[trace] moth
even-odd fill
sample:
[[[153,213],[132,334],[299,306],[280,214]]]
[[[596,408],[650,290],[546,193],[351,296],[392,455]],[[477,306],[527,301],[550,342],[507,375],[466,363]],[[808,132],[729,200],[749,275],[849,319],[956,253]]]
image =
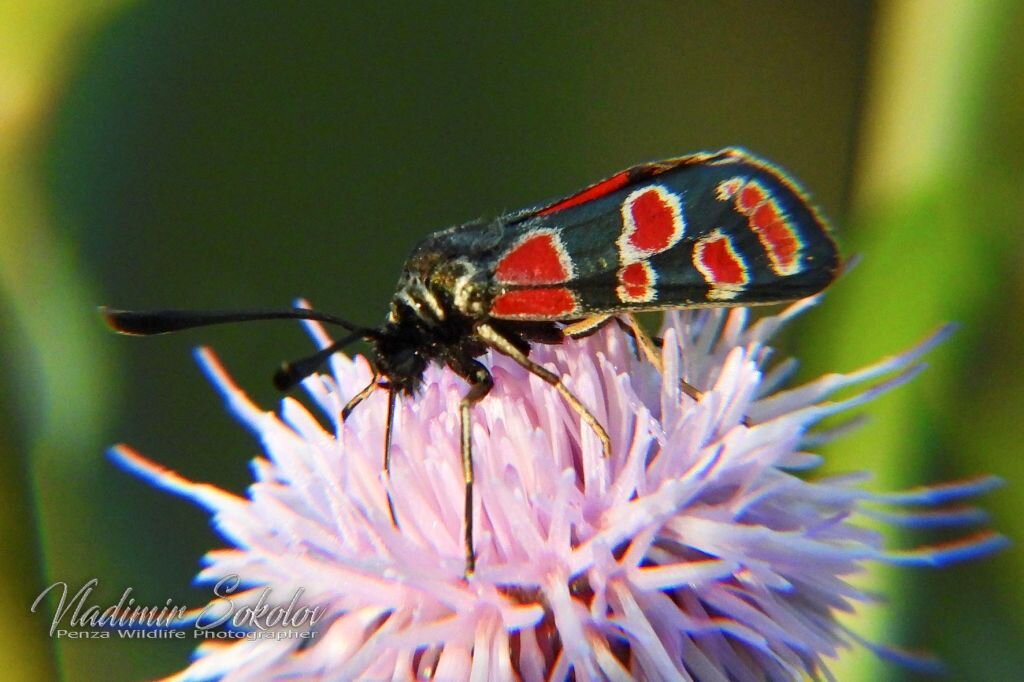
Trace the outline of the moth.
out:
[[[828,226],[793,179],[773,165],[743,150],[732,148],[635,165],[561,199],[487,220],[470,222],[428,235],[413,249],[403,269],[385,321],[378,327],[363,327],[336,316],[308,309],[229,311],[131,311],[103,308],[102,312],[112,329],[125,334],[151,335],[222,323],[272,319],[307,319],[337,325],[349,333],[310,357],[283,365],[274,380],[284,391],[314,372],[332,354],[361,338],[369,344],[374,379],[346,403],[343,418],[376,390],[386,390],[389,398],[382,469],[390,474],[393,415],[398,395],[415,396],[430,363],[444,364],[469,384],[460,404],[462,463],[465,483],[464,512],[465,576],[470,577],[476,569],[473,529],[472,407],[489,393],[495,383],[490,371],[478,358],[490,348],[509,357],[553,387],[601,441],[606,457],[611,455],[611,438],[584,403],[565,386],[558,374],[529,359],[531,343],[555,344],[588,334],[615,320],[635,337],[639,351],[656,363],[654,344],[634,321],[633,312],[683,308],[758,305],[789,301],[818,293],[835,279],[841,260]],[[685,384],[682,389],[698,400],[701,390]]]

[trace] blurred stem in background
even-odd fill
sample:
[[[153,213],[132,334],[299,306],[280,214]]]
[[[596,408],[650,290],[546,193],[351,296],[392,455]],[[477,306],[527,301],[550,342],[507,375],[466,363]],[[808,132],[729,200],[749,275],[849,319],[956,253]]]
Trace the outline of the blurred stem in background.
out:
[[[82,470],[96,465],[94,445],[106,404],[100,388],[105,367],[88,284],[76,262],[75,246],[60,237],[38,176],[38,148],[66,67],[73,60],[67,47],[81,44],[70,37],[91,27],[122,2],[107,0],[68,3],[61,0],[0,3],[0,293],[5,363],[1,388],[6,406],[0,427],[0,497],[3,501],[0,572],[0,668],[5,679],[45,679],[55,677],[57,664],[50,650],[57,643],[46,636],[48,617],[30,614],[29,607],[48,580],[67,579],[45,560],[50,553],[73,560],[66,550],[84,544],[74,537],[88,521],[47,518],[51,511],[69,508],[46,502],[74,487],[68,480],[87,480]],[[44,531],[60,530],[61,539]]]
[[[1021,49],[1010,43],[1021,6],[1011,0],[987,2],[900,0],[879,5],[855,190],[852,238],[845,243],[847,254],[863,254],[863,263],[836,286],[822,312],[828,319],[816,327],[816,362],[840,371],[903,348],[947,319],[964,323],[956,338],[930,358],[933,366],[914,382],[880,401],[871,412],[872,425],[830,450],[830,458],[846,467],[874,471],[878,489],[890,489],[990,470],[1006,475],[1009,463],[1001,450],[956,438],[979,431],[970,421],[980,416],[984,387],[970,381],[983,362],[977,353],[988,324],[998,336],[1010,331],[1005,285],[1012,270],[1010,241],[1020,233],[1021,196],[1020,159],[1012,153],[1000,153],[984,135],[993,119],[1015,95],[1001,91],[1008,51]],[[851,619],[850,627],[876,641],[921,646],[921,621],[946,611],[963,616],[958,606],[969,590],[949,595],[948,604],[913,605],[916,572],[900,569],[872,577],[872,587],[892,596],[892,603],[869,617]],[[835,671],[840,680],[891,679],[896,670],[859,651]],[[1021,410],[1019,394],[1001,402],[1008,415]],[[1009,140],[1021,140],[1022,126],[1018,117],[1015,130],[1003,130]],[[955,629],[963,634],[972,627],[962,619]],[[895,538],[893,542],[906,546],[915,539]],[[918,606],[915,633],[908,632]],[[1012,528],[999,529],[1014,537]]]

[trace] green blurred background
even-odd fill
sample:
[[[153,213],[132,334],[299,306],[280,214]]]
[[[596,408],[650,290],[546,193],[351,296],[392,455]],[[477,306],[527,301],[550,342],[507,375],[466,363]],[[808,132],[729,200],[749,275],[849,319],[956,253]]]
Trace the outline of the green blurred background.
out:
[[[287,323],[223,328],[142,341],[107,334],[94,306],[239,308],[288,305],[297,296],[363,323],[381,321],[405,254],[418,238],[439,227],[561,195],[635,162],[729,145],[744,145],[793,171],[832,219],[846,254],[861,253],[862,264],[787,336],[784,346],[804,359],[805,376],[855,367],[905,347],[948,319],[963,323],[958,335],[931,355],[931,369],[910,386],[872,405],[869,425],[826,450],[830,471],[871,468],[883,490],[991,471],[1009,484],[984,500],[1001,532],[1020,538],[1024,339],[1020,310],[1024,296],[1024,5],[1013,0],[991,1],[530,3],[145,2],[40,0],[0,3],[0,390],[1,543],[0,676],[9,679],[144,679],[183,668],[192,643],[50,640],[49,615],[28,613],[34,597],[46,584],[99,578],[98,604],[131,586],[138,603],[202,602],[210,592],[190,585],[202,553],[221,544],[202,512],[123,473],[105,458],[106,447],[121,440],[188,476],[243,492],[257,445],[227,414],[189,356],[192,345],[212,344],[241,384],[270,409],[278,398],[268,380],[277,363],[311,349],[299,326]],[[1011,549],[994,558],[940,571],[875,572],[871,585],[888,593],[889,602],[852,622],[874,639],[929,649],[947,660],[955,680],[1017,680],[1024,663],[1020,551]],[[916,679],[909,672],[854,654],[836,668],[841,680]],[[916,534],[891,538],[902,547],[938,538]]]

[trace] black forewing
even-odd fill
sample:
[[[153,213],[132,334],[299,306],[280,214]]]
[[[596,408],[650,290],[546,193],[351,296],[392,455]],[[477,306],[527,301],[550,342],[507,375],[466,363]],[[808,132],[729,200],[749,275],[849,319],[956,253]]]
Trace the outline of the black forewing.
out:
[[[524,233],[545,227],[557,230],[573,263],[574,277],[563,285],[575,293],[581,315],[626,310],[653,310],[679,307],[748,305],[792,300],[817,293],[832,281],[840,264],[837,249],[826,224],[797,185],[776,167],[740,150],[730,149],[712,154],[700,154],[633,167],[564,199],[511,216],[504,222],[501,239],[490,245],[498,256]],[[649,262],[656,272],[656,299],[646,302],[624,302],[617,293],[619,269],[623,266],[616,242],[624,229],[621,205],[631,192],[655,183],[679,195],[685,223],[684,237],[669,249],[650,257]],[[720,198],[718,188],[722,182],[735,179],[756,180],[769,193],[801,242],[798,265],[793,274],[783,275],[774,271],[765,246],[732,201]],[[731,237],[732,245],[748,269],[749,282],[729,300],[715,298],[701,271],[693,263],[694,244],[717,229]],[[516,319],[547,319],[543,316],[516,315]]]

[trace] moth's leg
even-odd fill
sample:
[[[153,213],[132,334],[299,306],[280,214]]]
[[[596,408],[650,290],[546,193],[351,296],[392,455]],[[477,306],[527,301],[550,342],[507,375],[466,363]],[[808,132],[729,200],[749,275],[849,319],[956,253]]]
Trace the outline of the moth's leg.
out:
[[[659,343],[650,337],[639,324],[632,313],[624,313],[622,317],[605,314],[591,316],[571,324],[562,329],[565,335],[575,339],[586,337],[596,332],[606,324],[613,320],[627,333],[633,338],[637,345],[637,352],[640,357],[649,361],[660,371],[661,367],[660,355],[658,351]]]
[[[633,314],[627,313],[621,318],[616,318],[620,325],[633,336],[642,355],[658,369],[659,373],[663,372],[659,350],[660,344],[660,339],[652,339],[640,325]],[[680,379],[680,390],[699,403],[704,393],[684,380]]]
[[[612,318],[612,314],[601,314],[588,317],[568,325],[562,329],[563,335],[576,339],[588,336],[596,332],[606,323]]]
[[[681,391],[690,397],[696,402],[699,402],[703,396],[703,392],[681,378],[679,381]]]
[[[563,384],[558,375],[531,360],[510,341],[487,323],[481,322],[475,328],[479,337],[496,350],[510,357],[526,369],[554,387],[587,425],[592,429],[601,441],[603,453],[606,458],[611,456],[611,440],[607,432],[584,404]]]
[[[679,378],[679,387],[681,391],[696,402],[700,402],[703,398],[704,392],[688,382],[685,379]]]
[[[348,401],[342,410],[341,415],[342,421],[345,421],[354,409],[371,395],[373,391],[380,387],[380,374],[375,372],[369,383]]]
[[[472,456],[471,417],[471,408],[491,391],[493,384],[493,378],[485,366],[471,358],[462,358],[449,363],[453,370],[467,381],[470,385],[469,391],[464,395],[460,402],[461,437],[460,442],[464,481],[464,525],[465,573],[467,578],[475,572],[475,550],[473,532],[473,488],[474,476]]]
[[[639,354],[658,369],[661,374],[662,368],[660,353],[658,351],[658,345],[643,328],[632,313],[625,313],[620,317],[616,317],[617,321],[623,329],[633,337],[636,343]]]
[[[384,453],[383,467],[386,478],[390,483],[391,450],[394,419],[394,415],[397,397],[397,392],[393,386],[387,384],[388,396],[388,402],[386,416]],[[389,492],[386,492],[386,496],[390,515],[393,525],[397,527],[397,523],[396,514],[393,501]]]
[[[386,417],[385,437],[383,463],[383,470],[388,480],[390,480],[391,451],[394,411],[397,397],[397,393],[389,383],[381,380],[381,375],[375,372],[369,383],[348,401],[342,410],[341,415],[342,421],[346,420],[355,408],[369,397],[377,388],[388,389],[388,405]],[[390,494],[387,494],[389,513],[393,524],[397,526],[396,512]]]

